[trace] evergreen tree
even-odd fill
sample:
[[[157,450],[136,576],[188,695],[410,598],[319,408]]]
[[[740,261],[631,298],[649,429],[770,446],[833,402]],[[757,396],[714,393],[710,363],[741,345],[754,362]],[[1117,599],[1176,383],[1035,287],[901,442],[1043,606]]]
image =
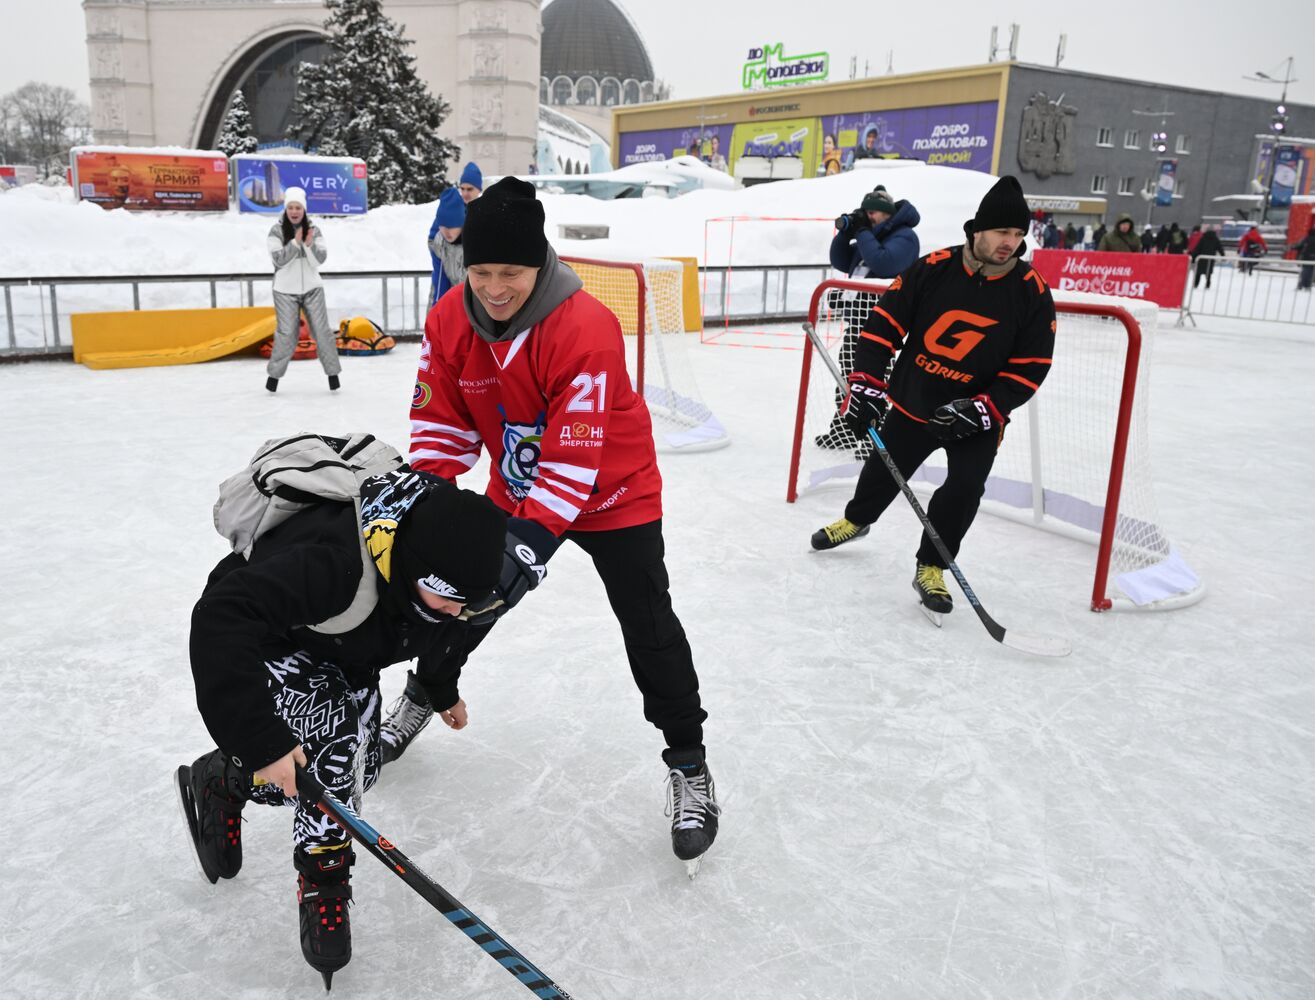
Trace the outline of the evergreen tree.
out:
[[[259,145],[253,132],[251,117],[242,91],[238,90],[235,94],[223,124],[220,137],[216,145],[217,149],[229,157],[241,153],[255,153]]]
[[[414,71],[414,57],[406,53],[411,41],[404,38],[397,24],[382,14],[381,0],[324,0],[331,14],[325,24],[329,54],[321,65],[302,63],[299,69],[297,99],[287,137],[323,155],[358,156],[368,164],[369,207],[392,203],[416,203],[436,199],[446,184],[446,167],[459,153],[459,147],[437,135],[451,108],[427,90]]]

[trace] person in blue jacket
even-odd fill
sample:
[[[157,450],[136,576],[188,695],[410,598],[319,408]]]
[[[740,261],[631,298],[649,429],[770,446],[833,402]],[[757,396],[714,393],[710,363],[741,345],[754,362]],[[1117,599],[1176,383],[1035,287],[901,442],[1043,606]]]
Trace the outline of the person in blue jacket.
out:
[[[831,266],[854,279],[892,279],[916,262],[920,255],[920,242],[915,230],[921,219],[917,209],[907,200],[892,201],[884,186],[880,185],[863,198],[860,208],[835,219],[836,232],[830,247]],[[847,290],[836,295],[831,305],[841,311],[845,328],[839,356],[840,369],[847,376],[852,370],[855,349],[863,320],[877,299],[876,294]],[[844,397],[837,393],[837,410],[827,431],[815,438],[815,443],[823,448],[845,449],[853,446],[855,437],[839,416],[838,409]],[[858,450],[864,458],[871,443],[858,442]]]
[[[465,222],[466,206],[457,188],[448,188],[442,192],[436,218],[437,230],[429,245],[430,254],[440,262],[437,273],[437,284],[431,302],[431,306],[451,288],[466,280],[462,234]]]
[[[450,284],[439,288],[442,283],[443,264],[433,250],[434,239],[439,235],[440,220],[438,215],[443,212],[443,204],[441,198],[427,237],[427,244],[430,248],[432,270],[429,303],[431,307]],[[477,164],[471,161],[463,168],[457,188],[462,202],[467,206],[481,195],[483,186],[482,173]]]

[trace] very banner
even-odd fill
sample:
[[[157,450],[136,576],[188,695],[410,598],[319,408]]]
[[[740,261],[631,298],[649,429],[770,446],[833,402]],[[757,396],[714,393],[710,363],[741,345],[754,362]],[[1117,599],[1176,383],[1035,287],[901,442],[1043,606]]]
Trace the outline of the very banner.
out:
[[[1039,249],[1033,252],[1032,264],[1051,287],[1061,291],[1076,291],[1133,298],[1153,302],[1164,308],[1177,308],[1181,306],[1190,259],[1184,254],[1151,254]]]
[[[368,184],[366,164],[363,160],[349,157],[285,156],[278,155],[240,154],[232,158],[234,194],[240,212],[276,215],[282,211],[284,191],[289,187],[299,187],[306,191],[308,213],[312,215],[364,215],[368,207]]]

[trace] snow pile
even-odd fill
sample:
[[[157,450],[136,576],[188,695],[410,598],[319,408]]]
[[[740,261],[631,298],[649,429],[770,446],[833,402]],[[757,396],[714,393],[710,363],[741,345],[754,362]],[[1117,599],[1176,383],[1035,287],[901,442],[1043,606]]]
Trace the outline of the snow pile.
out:
[[[760,224],[736,231],[734,264],[814,264],[826,261],[834,217],[856,207],[864,194],[882,182],[894,198],[911,200],[923,217],[918,230],[924,250],[962,241],[962,225],[995,179],[988,174],[895,160],[837,176],[779,182],[731,191],[699,190],[675,199],[649,198],[602,201],[581,195],[543,194],[549,238],[562,254],[623,259],[664,256],[704,257],[706,220],[734,216],[764,216],[825,221]],[[54,276],[255,272],[270,270],[264,239],[274,217],[237,214],[135,213],[74,201],[71,189],[26,185],[0,199],[0,276]],[[418,270],[431,267],[425,239],[436,208],[431,204],[383,207],[358,218],[319,218],[330,250],[327,271]],[[725,264],[730,246],[729,225],[716,223],[709,229],[708,264]],[[601,224],[611,227],[608,239],[583,241],[560,239],[560,225]]]

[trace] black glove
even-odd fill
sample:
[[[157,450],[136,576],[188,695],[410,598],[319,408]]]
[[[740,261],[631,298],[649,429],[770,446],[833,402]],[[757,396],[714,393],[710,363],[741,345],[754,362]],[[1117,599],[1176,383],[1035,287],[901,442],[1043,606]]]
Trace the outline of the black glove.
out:
[[[848,393],[840,408],[840,416],[860,438],[866,438],[868,426],[879,426],[885,414],[888,403],[886,391],[887,383],[864,372],[854,372],[848,376]]]
[[[839,233],[843,234],[847,232],[851,223],[851,216],[848,214],[843,214],[834,219],[834,224],[835,228]]]
[[[1000,427],[1005,421],[989,397],[983,394],[973,397],[954,400],[937,408],[928,422],[928,430],[941,442],[957,441],[974,434]]]

